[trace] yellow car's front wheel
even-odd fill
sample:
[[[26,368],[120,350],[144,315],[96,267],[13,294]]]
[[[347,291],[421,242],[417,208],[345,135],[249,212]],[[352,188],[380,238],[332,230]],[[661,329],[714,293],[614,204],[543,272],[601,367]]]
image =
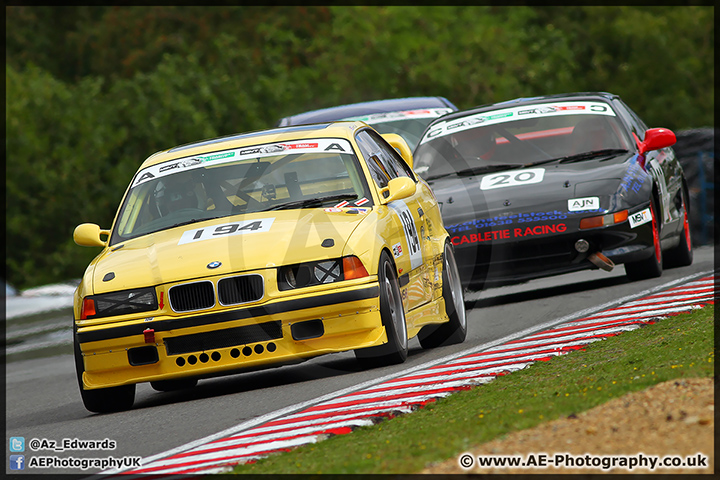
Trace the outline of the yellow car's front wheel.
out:
[[[385,250],[380,257],[378,272],[380,304],[380,310],[382,323],[385,328],[388,339],[387,343],[379,346],[355,350],[356,357],[364,367],[374,367],[384,365],[403,363],[407,359],[408,353],[408,338],[406,321],[395,266]]]
[[[81,397],[84,405],[87,410],[97,413],[106,413],[127,410],[131,408],[134,402],[136,388],[135,384],[106,388],[90,390],[85,390],[82,377],[84,370],[84,364],[79,344],[76,335],[74,341],[74,353],[76,370]]]

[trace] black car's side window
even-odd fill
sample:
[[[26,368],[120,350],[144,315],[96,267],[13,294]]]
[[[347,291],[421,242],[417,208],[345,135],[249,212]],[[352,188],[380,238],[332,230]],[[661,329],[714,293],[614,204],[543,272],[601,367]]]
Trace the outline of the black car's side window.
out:
[[[640,141],[643,141],[647,127],[634,113],[625,103],[618,99],[615,99],[615,109],[620,115],[633,133],[637,136]]]

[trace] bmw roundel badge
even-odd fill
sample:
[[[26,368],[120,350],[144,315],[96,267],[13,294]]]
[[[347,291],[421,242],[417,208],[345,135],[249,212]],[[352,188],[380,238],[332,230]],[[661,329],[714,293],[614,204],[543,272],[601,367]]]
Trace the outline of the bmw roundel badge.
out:
[[[217,261],[216,261],[209,263],[207,266],[207,268],[212,269],[219,268],[217,267],[221,266],[221,262]]]

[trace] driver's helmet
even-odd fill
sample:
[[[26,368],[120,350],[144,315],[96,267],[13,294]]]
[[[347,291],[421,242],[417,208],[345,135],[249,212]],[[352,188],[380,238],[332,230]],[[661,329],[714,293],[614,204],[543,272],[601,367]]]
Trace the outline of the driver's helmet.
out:
[[[191,208],[198,208],[198,198],[195,191],[195,183],[190,175],[177,174],[161,179],[158,183],[154,192],[155,199],[159,210],[162,215],[166,215],[182,209]]]
[[[463,158],[479,158],[486,159],[490,157],[494,151],[496,146],[496,141],[494,133],[490,129],[484,128],[472,128],[451,134],[451,144]]]
[[[576,124],[573,129],[571,135],[572,147],[572,154],[578,154],[608,148],[619,148],[617,137],[612,133],[612,129],[605,117],[597,116],[589,116]]]

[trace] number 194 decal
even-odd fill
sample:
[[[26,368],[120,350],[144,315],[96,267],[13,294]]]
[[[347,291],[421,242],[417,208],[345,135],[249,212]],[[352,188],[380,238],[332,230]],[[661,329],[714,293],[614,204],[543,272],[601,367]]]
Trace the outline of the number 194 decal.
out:
[[[395,211],[402,223],[404,235],[407,241],[408,251],[411,263],[411,269],[415,269],[423,264],[422,253],[416,226],[411,213],[406,204],[402,200],[398,200],[387,205]]]
[[[227,236],[251,233],[265,232],[269,230],[275,218],[258,219],[236,222],[190,230],[183,233],[177,245]]]
[[[540,167],[535,169],[529,169],[515,170],[500,172],[484,176],[481,181],[480,190],[486,190],[505,187],[520,186],[538,183],[542,182],[545,170]]]

